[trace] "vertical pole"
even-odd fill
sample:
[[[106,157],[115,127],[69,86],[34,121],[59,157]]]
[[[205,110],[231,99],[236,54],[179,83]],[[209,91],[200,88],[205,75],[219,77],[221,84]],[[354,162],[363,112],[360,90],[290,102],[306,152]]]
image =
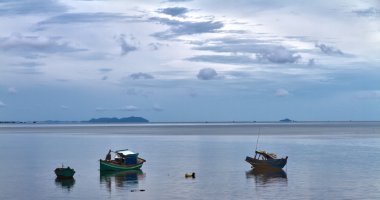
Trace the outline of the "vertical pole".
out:
[[[260,126],[259,129],[256,145],[255,152],[256,153],[258,145],[259,138],[260,134]]]

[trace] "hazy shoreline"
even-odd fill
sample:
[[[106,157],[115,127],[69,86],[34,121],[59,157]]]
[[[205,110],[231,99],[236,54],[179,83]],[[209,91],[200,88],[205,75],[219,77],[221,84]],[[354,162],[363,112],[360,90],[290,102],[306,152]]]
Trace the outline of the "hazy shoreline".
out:
[[[294,122],[290,123],[276,122],[237,123],[164,123],[112,124],[94,124],[86,123],[64,124],[0,124],[0,134],[20,134],[35,133],[46,134],[50,133],[55,134],[96,134],[105,135],[109,134],[126,135],[256,135],[259,133],[265,135],[309,135],[316,134],[320,135],[321,131],[314,132],[316,126],[324,131],[322,133],[327,135],[333,132],[335,134],[339,133],[344,134],[380,134],[380,122],[376,121],[360,122],[354,122]]]

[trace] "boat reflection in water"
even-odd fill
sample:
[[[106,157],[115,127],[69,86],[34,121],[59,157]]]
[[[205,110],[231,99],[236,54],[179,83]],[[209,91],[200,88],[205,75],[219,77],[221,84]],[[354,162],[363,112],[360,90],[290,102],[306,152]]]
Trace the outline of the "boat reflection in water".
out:
[[[281,184],[287,184],[287,175],[285,171],[281,169],[253,169],[251,170],[246,172],[246,177],[249,178],[254,178],[255,180],[256,186],[263,186],[267,185],[280,183]]]
[[[137,169],[139,170],[116,171],[100,171],[100,183],[101,185],[105,185],[109,192],[112,192],[112,188],[117,189],[133,189],[137,187],[138,185],[139,180],[143,180],[145,178],[145,174],[141,171],[143,170]]]
[[[63,178],[65,179],[60,178],[56,178],[55,181],[56,186],[58,186],[65,190],[69,191],[70,193],[70,191],[73,187],[75,183],[75,179],[73,178]]]

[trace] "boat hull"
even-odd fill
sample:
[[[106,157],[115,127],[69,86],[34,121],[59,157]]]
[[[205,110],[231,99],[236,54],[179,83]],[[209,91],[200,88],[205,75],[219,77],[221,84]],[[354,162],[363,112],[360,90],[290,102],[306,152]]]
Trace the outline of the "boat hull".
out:
[[[75,174],[75,170],[71,168],[67,167],[69,168],[56,168],[54,171],[58,179],[69,179],[73,178],[74,174]]]
[[[115,162],[111,161],[99,160],[100,162],[100,170],[103,171],[116,171],[133,170],[140,169],[142,166],[144,162],[145,161],[141,161],[136,164],[131,165],[119,164]]]
[[[275,159],[261,160],[257,159],[247,156],[245,160],[247,162],[251,164],[252,166],[252,168],[261,169],[281,169],[285,166],[287,162],[287,158]]]

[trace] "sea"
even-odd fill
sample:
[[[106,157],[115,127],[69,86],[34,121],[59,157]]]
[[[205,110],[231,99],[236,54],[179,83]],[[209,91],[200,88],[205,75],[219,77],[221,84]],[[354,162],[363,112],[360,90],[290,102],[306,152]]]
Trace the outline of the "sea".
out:
[[[0,199],[8,200],[13,199],[21,200],[74,199],[117,199],[162,200],[173,199],[194,200],[213,199],[217,200],[248,199],[380,199],[380,122],[311,122],[277,123],[159,123],[137,124],[0,124]],[[99,171],[99,159],[104,159],[109,149],[114,150],[128,149],[138,153],[146,162],[140,170],[117,173],[104,173]],[[283,170],[274,172],[252,170],[245,157],[254,155],[255,149],[276,153],[280,157],[288,156],[288,162]],[[57,180],[53,169],[63,166],[74,168],[76,172],[72,180]],[[185,174],[195,172],[195,178],[186,178]]]

